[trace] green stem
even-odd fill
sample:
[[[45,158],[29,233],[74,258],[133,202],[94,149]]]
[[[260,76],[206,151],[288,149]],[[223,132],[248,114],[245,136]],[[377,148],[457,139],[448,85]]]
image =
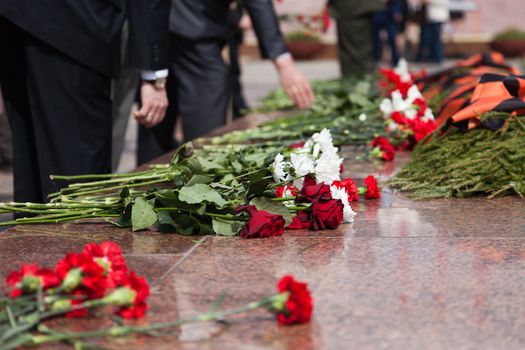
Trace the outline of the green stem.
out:
[[[48,335],[40,335],[32,336],[30,340],[16,345],[39,345],[51,342],[68,340],[110,336],[117,337],[124,336],[133,333],[149,333],[153,331],[180,326],[184,324],[222,320],[227,317],[232,315],[246,312],[264,307],[269,308],[274,304],[275,300],[283,296],[280,293],[242,306],[222,311],[210,311],[191,318],[171,321],[142,326],[117,326],[106,329],[93,331],[69,333],[61,333],[54,331]],[[0,350],[10,350],[16,348],[7,344],[7,346],[0,346]]]

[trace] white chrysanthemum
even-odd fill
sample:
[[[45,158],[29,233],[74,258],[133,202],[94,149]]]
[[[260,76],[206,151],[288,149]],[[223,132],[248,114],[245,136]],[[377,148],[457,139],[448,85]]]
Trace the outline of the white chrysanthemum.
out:
[[[273,163],[272,162],[273,176],[275,181],[277,182],[281,182],[286,180],[289,179],[289,175],[286,171],[285,169],[287,165],[287,164],[284,160],[284,156],[280,153],[276,155],[276,156]]]
[[[330,185],[333,181],[340,180],[340,170],[343,159],[339,157],[336,152],[327,152],[322,154],[320,158],[316,161],[315,172],[316,179],[318,183],[323,182]]]
[[[341,200],[343,204],[343,222],[346,223],[350,223],[354,222],[354,218],[356,214],[353,210],[349,203],[348,199],[348,195],[345,189],[344,188],[340,188],[332,185],[330,187],[332,198]]]
[[[407,98],[406,100],[411,104],[417,99],[422,99],[423,97],[421,93],[416,85],[412,85],[409,89],[407,93]]]
[[[427,122],[435,119],[432,111],[430,107],[429,109],[428,106],[424,114],[421,119],[425,122]]]
[[[361,113],[358,117],[359,120],[363,122],[367,120],[367,115],[365,113]]]
[[[329,152],[333,152],[334,149],[333,140],[330,130],[325,128],[321,132],[317,133],[316,133],[312,136],[312,140],[320,146],[320,151],[324,153]]]
[[[404,58],[400,58],[402,59],[399,59],[397,67],[394,70],[395,73],[398,74],[402,82],[408,82],[412,79],[408,68],[408,64],[406,60]]]
[[[380,104],[380,109],[382,112],[385,118],[389,118],[394,111],[394,108],[391,100],[387,98],[385,98]]]
[[[398,90],[397,90],[392,92],[391,97],[394,112],[395,111],[397,111],[402,112],[408,109],[412,106],[412,102],[408,102],[410,101],[404,99],[400,91]]]
[[[412,120],[417,116],[418,111],[416,109],[412,108],[404,111],[404,114],[407,119]]]
[[[301,153],[291,153],[291,164],[293,168],[295,177],[304,176],[313,173],[315,166],[314,161],[310,155]]]

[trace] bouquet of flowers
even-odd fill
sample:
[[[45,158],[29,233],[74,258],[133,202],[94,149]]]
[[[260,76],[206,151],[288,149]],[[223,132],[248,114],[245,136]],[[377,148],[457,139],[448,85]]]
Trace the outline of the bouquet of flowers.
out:
[[[299,213],[309,213],[309,229],[337,228],[342,221],[320,215],[318,202],[309,197],[298,199],[294,205],[288,206],[276,195],[281,186],[296,185],[298,193],[307,193],[310,185],[329,186],[340,179],[343,159],[339,155],[328,130],[323,130],[304,143],[300,148],[283,146],[266,147],[244,146],[216,147],[194,150],[188,143],[177,150],[170,164],[158,165],[139,173],[74,176],[54,176],[53,179],[66,180],[94,179],[94,181],[73,183],[51,195],[51,203],[0,203],[0,212],[30,213],[35,216],[8,221],[1,224],[21,224],[54,223],[84,219],[103,219],[120,227],[131,227],[134,231],[147,229],[153,226],[160,232],[176,232],[187,235],[198,234],[239,235],[244,238],[265,237],[281,235]],[[336,204],[334,214],[341,219],[344,211],[350,223],[353,212],[340,193],[331,192],[323,195],[323,200]],[[365,187],[361,193],[368,193]],[[284,162],[285,157],[291,161]]]

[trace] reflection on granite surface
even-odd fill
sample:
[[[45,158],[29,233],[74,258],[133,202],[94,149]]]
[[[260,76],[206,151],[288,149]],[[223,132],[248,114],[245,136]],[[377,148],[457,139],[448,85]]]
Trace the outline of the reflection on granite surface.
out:
[[[171,331],[167,337],[159,338],[132,336],[100,343],[114,349],[439,349],[525,349],[525,205],[522,199],[515,197],[489,200],[480,198],[415,202],[396,192],[384,187],[381,201],[367,200],[352,204],[358,215],[354,224],[342,225],[338,230],[321,232],[291,231],[281,237],[250,240],[222,237],[187,237],[150,231],[134,233],[102,223],[31,226],[19,226],[0,234],[0,286],[8,272],[17,264],[32,261],[51,266],[66,252],[80,249],[86,242],[111,240],[120,244],[131,267],[147,277],[152,285],[151,308],[147,318],[138,322],[160,321],[189,316],[208,309],[222,291],[228,292],[223,307],[236,306],[272,293],[279,276],[290,273],[309,283],[316,304],[312,324],[290,327],[279,327],[272,316],[263,311],[233,317],[230,323],[189,325]],[[344,149],[349,160],[345,164],[345,175],[355,177],[359,186],[369,173],[385,180],[397,171],[409,155],[401,153],[395,163],[385,163],[356,160],[351,149]],[[96,328],[106,321],[95,318],[76,321],[55,321],[57,327],[73,330]],[[48,349],[62,348],[54,345]]]

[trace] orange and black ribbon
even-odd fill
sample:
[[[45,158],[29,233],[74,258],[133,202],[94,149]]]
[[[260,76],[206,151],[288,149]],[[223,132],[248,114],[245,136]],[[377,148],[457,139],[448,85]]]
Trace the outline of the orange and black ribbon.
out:
[[[497,130],[503,125],[505,120],[501,119],[497,119],[481,120],[481,116],[488,112],[502,112],[512,114],[525,115],[525,76],[492,74],[486,74],[481,77],[479,82],[476,86],[469,101],[465,102],[457,112],[447,120],[447,125],[453,125],[463,130],[469,130],[481,125],[493,130]]]

